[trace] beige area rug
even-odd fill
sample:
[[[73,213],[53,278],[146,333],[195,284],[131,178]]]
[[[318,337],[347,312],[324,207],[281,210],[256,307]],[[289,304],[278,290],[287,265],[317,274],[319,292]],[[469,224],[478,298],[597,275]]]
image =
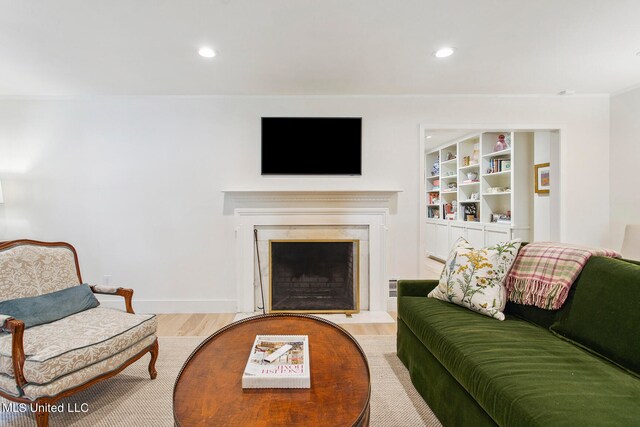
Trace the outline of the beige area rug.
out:
[[[202,337],[160,337],[160,356],[157,362],[158,378],[151,382],[147,372],[148,356],[130,366],[118,375],[69,398],[60,401],[66,407],[82,409],[85,402],[87,413],[58,413],[50,415],[50,427],[73,426],[80,427],[111,426],[123,427],[142,426],[173,426],[172,397],[174,381],[184,362],[194,348],[202,341]],[[439,422],[411,384],[407,370],[395,354],[395,336],[356,336],[367,356],[372,377],[371,426],[413,426],[440,426]],[[6,406],[9,402],[0,397],[0,426],[13,427],[35,426],[35,419],[31,413],[14,413]]]

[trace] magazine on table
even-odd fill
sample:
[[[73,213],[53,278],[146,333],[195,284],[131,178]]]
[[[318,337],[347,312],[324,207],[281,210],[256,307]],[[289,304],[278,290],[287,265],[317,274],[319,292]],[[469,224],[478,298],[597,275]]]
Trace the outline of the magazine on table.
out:
[[[242,388],[310,388],[310,373],[308,335],[257,335],[253,344],[242,378]]]

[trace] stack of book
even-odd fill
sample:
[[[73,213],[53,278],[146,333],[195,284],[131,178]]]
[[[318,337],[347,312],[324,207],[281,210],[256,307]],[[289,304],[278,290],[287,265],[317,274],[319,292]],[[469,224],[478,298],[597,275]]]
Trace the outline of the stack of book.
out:
[[[308,335],[257,335],[250,353],[242,378],[242,388],[310,388],[310,375]]]
[[[491,172],[489,173],[496,173],[508,170],[512,169],[511,168],[511,160],[509,159],[491,159],[490,164],[490,168]]]

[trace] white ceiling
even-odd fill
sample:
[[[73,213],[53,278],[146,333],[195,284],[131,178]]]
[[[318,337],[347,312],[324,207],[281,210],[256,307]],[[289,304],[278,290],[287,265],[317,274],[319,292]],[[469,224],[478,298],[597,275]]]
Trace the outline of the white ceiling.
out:
[[[640,83],[640,0],[186,0],[0,0],[0,95],[170,95],[259,94],[553,94],[566,89],[582,93],[615,93]],[[439,61],[430,54],[444,44],[457,47],[455,56]],[[197,55],[197,49],[207,43],[220,53],[215,59],[205,60]]]

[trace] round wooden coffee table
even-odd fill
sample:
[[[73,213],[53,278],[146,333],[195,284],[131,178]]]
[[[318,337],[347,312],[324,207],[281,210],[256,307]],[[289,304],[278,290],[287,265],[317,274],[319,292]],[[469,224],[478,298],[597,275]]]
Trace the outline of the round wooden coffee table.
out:
[[[269,314],[238,321],[223,328],[205,340],[188,358],[176,380],[173,396],[174,419],[177,426],[364,426],[369,426],[370,375],[367,360],[361,348],[349,333],[338,326],[315,316],[291,314]],[[255,338],[258,334],[271,335],[309,335],[311,389],[242,389],[242,375]]]

